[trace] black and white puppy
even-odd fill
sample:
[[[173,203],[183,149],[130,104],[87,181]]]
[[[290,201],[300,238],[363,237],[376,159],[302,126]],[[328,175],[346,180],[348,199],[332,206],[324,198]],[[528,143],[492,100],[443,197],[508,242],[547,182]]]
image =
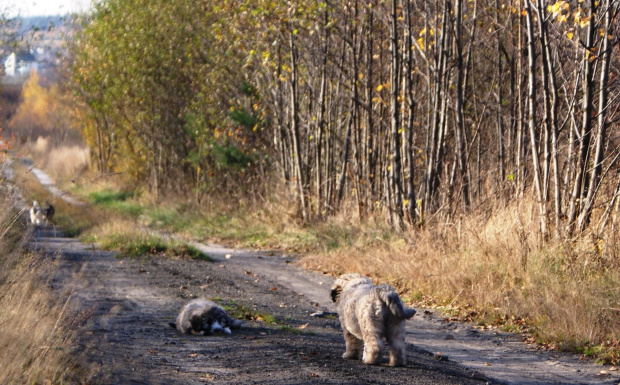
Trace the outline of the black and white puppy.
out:
[[[176,323],[169,323],[170,326],[177,329],[184,334],[199,334],[203,333],[207,335],[217,331],[222,331],[231,335],[231,329],[238,329],[243,325],[241,321],[231,318],[222,307],[211,301],[204,299],[194,299],[183,306],[176,320]]]

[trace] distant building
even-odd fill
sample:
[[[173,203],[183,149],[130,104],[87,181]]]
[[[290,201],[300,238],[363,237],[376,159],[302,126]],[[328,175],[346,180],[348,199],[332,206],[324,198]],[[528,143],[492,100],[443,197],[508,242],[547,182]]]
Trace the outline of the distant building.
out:
[[[4,66],[5,76],[13,76],[15,75],[16,67],[17,62],[15,53],[11,53],[5,60],[4,62]]]
[[[4,68],[5,76],[12,77],[18,75],[29,74],[33,70],[37,70],[37,63],[34,56],[30,53],[17,53],[13,52],[5,59],[4,64]]]

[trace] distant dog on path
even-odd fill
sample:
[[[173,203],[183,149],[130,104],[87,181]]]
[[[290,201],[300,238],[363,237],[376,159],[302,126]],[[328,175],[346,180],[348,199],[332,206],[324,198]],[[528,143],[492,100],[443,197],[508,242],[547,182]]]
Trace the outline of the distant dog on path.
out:
[[[55,213],[54,207],[46,199],[44,206],[40,206],[39,202],[35,200],[32,205],[30,209],[30,219],[31,223],[38,227],[45,222],[46,225],[53,217]]]
[[[34,200],[32,205],[30,209],[30,222],[36,226],[39,226],[44,220],[45,219],[42,210],[41,212],[41,207],[38,201]]]
[[[206,336],[216,331],[222,331],[231,335],[231,329],[238,329],[243,325],[241,321],[231,318],[222,307],[211,301],[204,299],[194,299],[183,306],[176,320],[176,323],[169,323],[171,327],[175,328],[185,334],[199,334],[203,331]]]
[[[336,279],[331,291],[332,301],[337,304],[340,322],[343,330],[346,348],[343,358],[352,359],[362,359],[365,364],[378,364],[383,346],[383,337],[388,341],[390,358],[389,363],[392,366],[406,366],[405,321],[413,316],[417,311],[404,307],[398,295],[393,287],[383,284],[376,286],[369,278],[359,274],[345,274]]]

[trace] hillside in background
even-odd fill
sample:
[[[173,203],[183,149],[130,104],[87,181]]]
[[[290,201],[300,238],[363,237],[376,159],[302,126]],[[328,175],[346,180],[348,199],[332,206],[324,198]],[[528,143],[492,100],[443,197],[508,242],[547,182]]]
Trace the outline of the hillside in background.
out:
[[[60,58],[66,55],[66,39],[72,27],[67,18],[58,16],[48,17],[38,17],[20,18],[4,21],[1,31],[2,36],[1,55],[3,71],[2,83],[17,85],[23,83],[33,69],[36,69],[43,78],[55,81],[57,74],[57,68],[60,62]],[[16,61],[14,70],[8,67],[7,60],[12,53],[16,53]]]

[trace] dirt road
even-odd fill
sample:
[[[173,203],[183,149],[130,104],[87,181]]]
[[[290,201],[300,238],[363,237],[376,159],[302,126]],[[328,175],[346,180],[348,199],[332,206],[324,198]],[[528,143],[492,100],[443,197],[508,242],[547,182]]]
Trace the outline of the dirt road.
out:
[[[96,371],[90,382],[105,384],[247,384],[306,384],[323,383],[346,384],[481,384],[490,383],[525,384],[619,384],[619,372],[580,359],[575,355],[536,351],[523,344],[519,335],[473,329],[471,325],[447,321],[438,315],[419,310],[417,315],[407,323],[408,365],[401,369],[384,365],[368,366],[356,361],[342,359],[344,344],[338,320],[335,316],[315,317],[310,315],[320,311],[335,311],[328,295],[333,278],[297,268],[293,257],[268,256],[246,251],[230,250],[211,245],[196,245],[213,258],[212,262],[147,257],[142,259],[118,259],[112,253],[99,251],[72,239],[62,238],[59,232],[44,229],[35,232],[29,245],[54,260],[52,285],[61,296],[71,296],[71,326],[78,330],[80,337],[74,352]],[[182,335],[168,326],[186,300],[202,296],[251,315],[242,328],[231,335],[193,336]]]
[[[112,253],[97,251],[72,239],[52,237],[49,231],[41,231],[30,244],[55,259],[56,270],[52,285],[62,295],[72,295],[72,310],[76,315],[72,322],[80,331],[79,347],[75,350],[98,369],[91,382],[110,384],[200,384],[207,383],[230,384],[307,384],[322,383],[345,384],[379,383],[402,384],[478,384],[487,382],[481,376],[453,362],[435,360],[432,355],[412,345],[408,345],[409,365],[404,368],[393,368],[385,365],[368,366],[356,361],[341,359],[344,345],[337,317],[311,317],[312,313],[329,309],[329,278],[303,271],[286,264],[290,260],[280,257],[261,257],[238,253],[227,259],[228,250],[210,249],[214,262],[166,259],[154,257],[142,259],[118,259]],[[244,327],[230,335],[196,336],[182,335],[168,326],[184,302],[195,297],[214,298],[223,305],[247,308],[253,314],[262,314],[264,320],[245,320]],[[316,293],[302,294],[298,290],[307,283],[317,288]],[[269,324],[264,321],[273,316],[276,322]]]
[[[477,384],[496,383],[533,384],[580,384],[619,383],[615,374],[600,376],[601,367],[581,362],[569,355],[561,357],[526,350],[515,335],[474,331],[468,325],[446,322],[430,314],[408,321],[408,366],[395,369],[386,365],[368,366],[356,361],[342,359],[344,344],[337,317],[312,317],[313,312],[334,310],[329,299],[330,277],[298,269],[290,257],[267,256],[209,246],[200,246],[213,258],[212,262],[149,257],[141,259],[118,259],[113,253],[98,251],[75,240],[59,237],[50,230],[36,232],[31,245],[55,260],[52,285],[63,296],[71,295],[73,317],[70,321],[81,333],[75,353],[97,370],[90,382],[106,384],[307,384],[322,383],[345,384]],[[231,335],[185,336],[168,326],[184,302],[195,297],[213,298],[222,305],[246,310],[255,317],[244,321],[244,327]],[[449,360],[438,360],[437,351]],[[273,316],[275,323],[264,322]]]

